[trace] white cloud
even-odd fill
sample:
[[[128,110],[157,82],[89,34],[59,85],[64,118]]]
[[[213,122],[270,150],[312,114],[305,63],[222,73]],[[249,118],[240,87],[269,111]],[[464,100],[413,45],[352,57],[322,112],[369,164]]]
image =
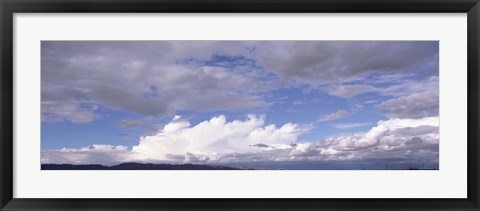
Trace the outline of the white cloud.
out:
[[[245,162],[324,161],[398,162],[405,162],[438,164],[439,122],[439,117],[432,117],[417,119],[391,119],[379,122],[369,130],[362,133],[348,134],[332,137],[314,142],[303,142],[298,138],[302,134],[308,132],[310,126],[288,123],[280,127],[265,124],[265,117],[250,115],[246,120],[235,120],[228,122],[224,116],[218,116],[193,126],[184,119],[176,117],[160,131],[156,135],[140,137],[140,143],[131,150],[124,146],[97,145],[75,149],[46,150],[42,152],[42,163],[104,164],[108,165],[124,162],[181,163],[224,163]]]
[[[324,115],[319,118],[319,121],[323,122],[328,121],[339,119],[346,117],[352,114],[352,112],[345,111],[345,110],[340,109],[336,111],[336,112]]]
[[[439,121],[438,117],[427,117],[429,118],[417,119],[391,119],[384,121],[379,121],[377,125],[365,133],[360,133],[352,135],[341,136],[334,138],[330,139],[330,144],[334,143],[335,149],[340,150],[356,149],[365,147],[378,145],[383,146],[395,145],[403,143],[412,137],[405,134],[399,134],[394,132],[399,129],[410,128],[416,128],[422,126],[432,126],[437,127],[437,130],[432,133],[428,133],[428,139],[427,136],[422,138],[427,139],[433,141],[438,140],[438,131]],[[426,135],[424,134],[418,134],[421,135]]]
[[[296,141],[299,135],[307,131],[308,127],[296,124],[288,123],[280,127],[273,125],[265,125],[264,116],[258,117],[250,114],[245,121],[235,120],[231,122],[227,122],[225,116],[222,115],[200,123],[192,127],[188,121],[174,121],[166,125],[161,132],[153,136],[145,136],[140,139],[139,145],[133,147],[132,151],[143,157],[138,159],[153,158],[163,160],[168,159],[168,154],[178,154],[182,155],[189,153],[200,155],[211,155],[237,153],[249,153],[263,150],[253,146],[259,144],[263,144],[277,148],[285,147],[289,148],[291,143]]]

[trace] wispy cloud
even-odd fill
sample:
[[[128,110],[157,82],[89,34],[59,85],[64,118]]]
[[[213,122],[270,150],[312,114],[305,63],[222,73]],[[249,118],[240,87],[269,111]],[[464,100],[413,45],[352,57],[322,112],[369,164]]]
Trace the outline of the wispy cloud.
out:
[[[292,104],[295,105],[303,105],[308,103],[309,102],[305,101],[295,100],[297,101],[293,101]]]
[[[327,92],[331,95],[336,96],[347,98],[353,97],[364,93],[373,92],[377,91],[378,90],[374,87],[369,85],[347,85],[342,84],[338,85],[332,85],[326,88]]]
[[[361,127],[367,126],[372,124],[368,122],[363,122],[361,123],[344,123],[334,124],[334,128],[335,127],[339,129],[345,129]]]
[[[319,120],[320,122],[324,122],[334,120],[341,119],[351,115],[352,113],[353,112],[349,112],[341,109],[333,113],[327,114],[320,117]]]

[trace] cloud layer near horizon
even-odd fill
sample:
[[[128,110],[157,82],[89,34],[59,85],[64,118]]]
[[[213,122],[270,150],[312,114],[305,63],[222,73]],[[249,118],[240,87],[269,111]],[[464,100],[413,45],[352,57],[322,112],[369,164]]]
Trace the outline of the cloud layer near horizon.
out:
[[[68,148],[57,150],[42,151],[42,163],[60,163],[83,164],[96,163],[110,165],[125,162],[182,163],[220,163],[253,162],[304,161],[363,161],[382,160],[390,162],[411,162],[433,164],[438,163],[439,123],[438,117],[427,117],[419,119],[391,119],[379,122],[367,132],[340,135],[315,142],[303,142],[297,138],[302,134],[308,133],[310,126],[289,123],[279,126],[266,124],[263,116],[250,115],[244,120],[235,120],[228,122],[225,116],[221,115],[193,126],[188,121],[177,116],[159,132],[155,135],[141,137],[138,145],[129,150],[126,146],[96,145],[76,149]]]

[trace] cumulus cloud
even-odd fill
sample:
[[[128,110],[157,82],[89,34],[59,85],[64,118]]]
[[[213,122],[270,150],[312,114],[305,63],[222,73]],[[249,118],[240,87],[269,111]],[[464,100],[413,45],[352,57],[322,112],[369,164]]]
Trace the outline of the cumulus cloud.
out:
[[[437,116],[419,119],[392,119],[384,121],[379,121],[376,126],[367,131],[362,133],[348,134],[328,138],[324,141],[303,143],[292,149],[290,153],[290,160],[313,161],[323,163],[330,163],[330,165],[340,165],[356,163],[355,165],[365,164],[377,166],[373,168],[383,168],[383,164],[387,169],[389,164],[396,166],[404,166],[398,168],[405,168],[405,165],[419,168],[423,168],[424,164],[433,168],[438,168],[439,137],[438,130],[439,121]],[[404,133],[406,130],[416,131],[412,133]],[[334,169],[337,167],[328,167]]]
[[[193,126],[187,121],[177,116],[159,132],[155,135],[141,137],[138,145],[129,150],[123,146],[97,145],[76,149],[47,150],[42,152],[42,163],[93,163],[108,164],[124,162],[184,163],[288,162],[293,161],[317,161],[321,162],[330,161],[373,162],[401,162],[422,163],[438,165],[439,121],[438,117],[430,117],[418,119],[391,119],[379,122],[369,130],[362,133],[346,134],[312,142],[302,142],[298,136],[309,131],[310,126],[288,123],[282,126],[269,125],[265,124],[265,117],[250,115],[246,120],[235,120],[228,122],[224,116],[218,116]]]
[[[167,159],[169,154],[182,154],[191,153],[199,155],[211,155],[215,157],[219,154],[244,153],[253,152],[259,149],[251,146],[262,144],[278,148],[290,147],[289,144],[296,141],[299,135],[308,131],[308,126],[289,123],[279,127],[272,124],[265,125],[264,115],[259,117],[250,114],[245,121],[236,120],[228,123],[225,116],[222,115],[200,123],[198,125],[191,127],[189,122],[185,121],[174,121],[166,125],[162,131],[154,136],[145,136],[140,139],[139,145],[133,147],[132,151],[138,153],[146,158]]]
[[[384,121],[379,121],[377,125],[365,133],[361,133],[333,138],[327,140],[328,144],[335,146],[331,149],[340,150],[350,150],[361,149],[365,147],[386,147],[397,146],[414,137],[408,134],[399,134],[396,130],[404,130],[407,128],[414,128],[427,126],[436,127],[436,130],[432,131],[424,131],[430,133],[419,134],[415,134],[416,136],[425,135],[421,137],[434,143],[438,143],[438,131],[439,121],[438,117],[427,117],[429,118],[415,119],[392,119]]]
[[[93,163],[108,164],[128,161],[145,162],[167,162],[171,163],[186,162],[206,162],[211,161],[220,162],[244,160],[248,157],[254,159],[259,156],[259,152],[267,150],[279,150],[291,148],[293,143],[297,140],[299,135],[308,132],[310,125],[305,125],[288,123],[278,127],[272,124],[266,125],[264,116],[249,115],[247,119],[228,122],[225,116],[221,115],[193,126],[185,119],[177,115],[155,135],[141,137],[138,145],[129,150],[123,146],[97,145],[75,149],[66,148],[59,150],[49,150],[42,152],[42,163]],[[276,153],[268,153],[275,157]]]
[[[319,120],[319,121],[323,122],[328,121],[340,119],[348,116],[352,114],[352,112],[345,111],[345,110],[340,109],[333,113],[327,114],[326,114],[320,117]]]

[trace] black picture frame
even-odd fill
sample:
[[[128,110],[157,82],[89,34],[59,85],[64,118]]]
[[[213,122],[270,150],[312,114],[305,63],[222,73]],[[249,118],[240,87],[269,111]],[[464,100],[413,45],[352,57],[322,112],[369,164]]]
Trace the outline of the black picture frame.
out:
[[[479,73],[479,19],[480,7],[479,0],[338,0],[195,0],[50,0],[0,0],[1,14],[1,76],[0,97],[2,101],[0,115],[1,119],[0,164],[0,210],[157,210],[362,210],[479,210],[479,151],[479,98],[480,82]],[[468,13],[468,23],[468,179],[468,197],[464,199],[304,199],[147,199],[38,199],[13,198],[13,130],[13,112],[15,108],[13,104],[13,13],[119,13],[129,13],[200,13],[204,12],[219,13],[244,13],[248,12],[283,13],[337,13],[341,12],[354,13]]]

